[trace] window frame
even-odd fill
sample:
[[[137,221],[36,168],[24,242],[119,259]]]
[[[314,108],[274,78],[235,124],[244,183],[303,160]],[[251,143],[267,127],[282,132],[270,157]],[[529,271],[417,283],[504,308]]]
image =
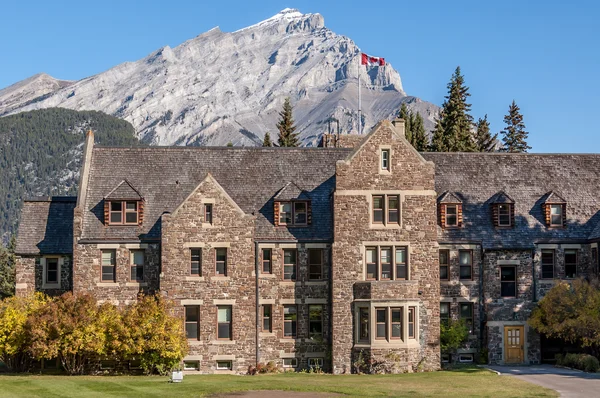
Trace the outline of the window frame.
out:
[[[405,245],[387,245],[383,244],[378,246],[366,246],[364,249],[364,262],[365,266],[364,271],[364,281],[407,281],[411,279],[409,252],[410,252],[409,247]],[[390,278],[383,278],[383,268],[382,251],[388,249],[390,252],[390,262],[384,264],[389,264],[390,270]],[[404,263],[398,263],[397,258],[397,251],[404,251]],[[405,269],[405,278],[398,278],[398,267],[402,265]],[[375,278],[370,278],[369,266],[375,265]],[[369,252],[375,251],[375,263],[368,261]]]
[[[298,358],[294,357],[292,358],[282,358],[282,367],[285,368],[297,368],[298,366]],[[288,365],[286,365],[286,361],[290,361],[293,362],[292,364]]]
[[[470,280],[472,281],[474,277],[473,266],[473,250],[471,249],[461,249],[458,251],[459,273],[459,280]],[[469,254],[470,262],[468,265],[464,264],[461,263],[461,254],[463,253],[467,253]],[[470,271],[470,275],[468,278],[462,276],[462,269],[468,267],[469,267]]]
[[[213,214],[214,208],[213,203],[204,203],[204,222],[208,224],[213,225],[213,224],[214,212]]]
[[[139,224],[140,216],[140,200],[108,200],[109,206],[108,225],[119,225],[130,226]],[[127,222],[127,214],[134,214],[135,212],[136,218],[135,222]],[[121,222],[112,221],[112,214],[120,214]],[[135,211],[128,210],[126,205],[131,203],[135,203]],[[113,210],[113,205],[118,203],[120,204],[121,208],[120,210]]]
[[[261,307],[261,327],[260,331],[266,333],[272,333],[273,319],[273,305],[271,304],[262,304]],[[266,330],[265,325],[265,321],[268,320],[268,327]],[[268,314],[268,316],[265,315],[266,313],[265,309],[266,311],[267,307],[269,309]]]
[[[474,304],[471,302],[459,302],[459,319],[464,320],[468,330],[469,334],[470,335],[474,334]],[[468,306],[470,309],[470,316],[468,317],[463,317],[462,306]],[[469,322],[470,319],[470,323]],[[469,327],[470,324],[470,328]]]
[[[216,321],[217,325],[216,334],[217,340],[222,341],[233,341],[233,305],[217,305],[217,317]],[[228,310],[229,317],[229,321],[225,321],[223,322],[219,321],[219,310],[221,309]],[[229,337],[220,337],[220,325],[227,325]]]
[[[403,340],[404,324],[403,320],[404,314],[404,307],[400,306],[401,307],[389,307],[389,322],[390,326],[389,339],[392,340]],[[399,323],[400,327],[400,337],[394,337],[394,325]],[[394,322],[394,317],[393,315],[395,311],[399,311],[400,315],[400,322]]]
[[[390,227],[398,227],[401,223],[401,195],[398,193],[379,193],[371,195],[371,203],[370,207],[371,215],[370,214],[371,225]],[[396,221],[390,221],[392,212],[396,214]],[[381,207],[375,207],[376,199],[380,199]],[[392,208],[390,202],[395,199],[396,203],[396,207]],[[376,220],[375,215],[381,213],[381,221]]]
[[[449,302],[440,302],[440,323],[444,323],[445,322],[448,326],[451,319],[451,303]],[[444,316],[442,316],[443,312],[442,311],[442,307],[446,307],[447,311]]]
[[[278,226],[297,226],[299,227],[308,226],[309,222],[308,221],[309,215],[310,201],[306,200],[290,200],[286,201],[279,201],[279,215]],[[305,223],[296,222],[296,217],[297,211],[296,206],[299,205],[304,205],[304,212],[298,212],[300,214],[305,214]],[[284,206],[289,205],[290,212],[282,211]],[[286,215],[285,219],[282,220],[282,215]],[[287,215],[289,215],[289,222],[286,222],[288,218]]]
[[[184,305],[184,328],[187,341],[200,341],[200,305]],[[193,324],[196,328],[196,337],[188,337],[188,324]],[[194,322],[193,320],[189,321],[188,318],[188,309],[192,309],[196,311],[196,319]]]
[[[101,249],[101,262],[100,260],[101,266],[100,274],[101,276],[100,281],[106,283],[106,282],[111,283],[116,283],[116,249]],[[104,279],[105,272],[104,271],[105,267],[112,267],[112,279]],[[104,253],[112,255],[110,257],[111,264],[107,265],[104,264]]]
[[[298,335],[298,306],[294,304],[288,305],[283,305],[282,310],[282,316],[283,320],[282,327],[282,334],[284,339],[296,339]],[[286,319],[286,308],[294,309],[295,321],[291,319],[289,320]],[[292,333],[291,335],[286,335],[286,324],[290,322],[290,326]]]
[[[440,276],[440,280],[444,280],[445,281],[450,280],[450,250],[448,249],[440,249],[439,252],[439,256]],[[446,268],[446,276],[444,279],[442,276],[442,268]],[[442,254],[444,253],[446,257],[446,262],[442,264]]]
[[[200,248],[191,248],[189,249],[190,257],[190,275],[196,277],[202,277],[202,249]],[[197,272],[194,272],[194,263],[195,263],[197,262]],[[194,258],[197,257],[197,261],[195,261]]]
[[[323,248],[308,248],[308,280],[314,281],[319,280],[323,280],[325,279],[324,275],[325,251]],[[320,262],[318,263],[314,263],[311,254],[315,252],[319,252],[319,256]],[[319,272],[313,272],[313,265],[319,268]]]
[[[358,330],[357,341],[361,343],[366,343],[370,342],[370,307],[358,307]],[[363,330],[363,325],[366,325],[366,337],[364,337]]]
[[[58,257],[45,257],[45,273],[44,277],[45,281],[45,285],[59,286],[60,282],[60,271],[61,273],[60,267],[60,258]],[[56,272],[56,280],[49,280],[48,276],[50,271],[49,262],[50,261],[51,261],[56,264],[56,269],[51,272]]]
[[[380,169],[381,171],[390,172],[391,170],[391,149],[387,148],[382,148],[380,151]]]
[[[232,371],[233,369],[233,361],[231,360],[216,360],[216,370]],[[224,367],[219,364],[228,364]]]
[[[550,209],[549,210],[549,226],[552,227],[563,227],[564,223],[563,222],[563,204],[549,204]],[[553,221],[553,217],[559,217],[560,222],[558,223],[554,223]],[[553,208],[555,208],[559,209],[559,210],[558,214],[553,214],[552,212]]]
[[[388,341],[389,333],[388,335],[389,321],[388,313],[389,311],[389,307],[374,307],[375,317],[375,340],[384,340]],[[382,337],[379,336],[379,328],[380,324],[384,326],[384,336]],[[384,320],[379,322],[378,316],[379,312],[384,314]]]
[[[409,306],[408,308],[408,312],[407,337],[409,340],[412,339],[416,339],[417,333],[417,320],[416,316],[417,312],[415,306]],[[412,330],[411,328],[412,325]]]
[[[282,269],[283,275],[283,281],[289,281],[293,282],[297,280],[298,274],[297,276],[298,268],[298,250],[294,248],[284,248],[283,251],[282,261],[283,265]],[[294,263],[286,263],[286,252],[294,253]],[[286,272],[286,266],[292,266],[292,273],[290,274]],[[289,278],[286,278],[286,275],[289,275]]]
[[[507,227],[512,227],[512,204],[508,203],[500,203],[496,205],[497,207],[498,218],[497,222],[497,226],[506,228]],[[503,216],[508,218],[508,223],[502,223],[501,221]],[[503,206],[506,206],[506,214],[502,214],[502,210],[501,210]]]
[[[322,357],[308,357],[307,360],[307,365],[309,369],[316,369],[314,368],[322,369],[324,365],[324,358]],[[311,361],[315,361],[318,363],[315,363],[311,364]]]
[[[578,275],[577,271],[579,259],[579,254],[577,249],[564,249],[563,255],[564,257],[564,262],[565,278],[568,279],[576,279]],[[567,254],[571,254],[574,255],[575,260],[576,261],[567,263]],[[569,267],[574,267],[574,273],[570,276],[568,275],[567,268]]]
[[[518,278],[517,275],[517,266],[515,265],[503,265],[499,267],[500,269],[500,297],[503,298],[517,298],[518,296],[517,283]],[[504,281],[503,278],[503,270],[505,270],[506,269],[513,269],[514,271],[514,280],[510,281]],[[513,284],[514,286],[514,295],[504,295],[503,290],[503,286],[509,284]]]
[[[307,306],[308,312],[308,337],[311,339],[323,339],[324,335],[324,305],[320,304],[310,304]],[[321,308],[319,312],[320,316],[318,320],[312,320],[312,314],[311,307]],[[314,333],[312,330],[312,326],[315,322],[319,324],[320,332]]]
[[[140,283],[144,282],[145,278],[145,272],[146,254],[144,249],[130,249],[129,253],[130,255],[130,282]],[[135,253],[141,253],[143,261],[142,264],[135,264]],[[135,271],[135,277],[133,276]]]
[[[272,265],[272,258],[273,250],[270,248],[262,248],[261,251],[261,262],[262,264],[261,269],[261,273],[264,274],[272,274],[273,270]],[[265,264],[268,264],[268,271],[265,271]],[[266,253],[268,253],[268,256],[265,256]]]
[[[214,257],[215,259],[215,275],[218,276],[223,277],[227,277],[228,275],[228,263],[229,251],[227,247],[215,247]],[[225,260],[219,260],[219,252],[221,252],[224,251],[225,253]],[[223,272],[219,273],[219,266],[221,262],[223,266]]]
[[[556,251],[553,249],[542,249],[540,252],[540,265],[541,279],[554,279],[555,275],[556,257]],[[547,267],[551,265],[552,269],[552,275],[551,277],[545,276],[544,270],[544,266],[545,266]],[[552,256],[552,264],[544,263],[544,253],[553,255]]]
[[[445,215],[444,213],[445,220],[444,227],[447,228],[458,228],[459,226],[459,208],[460,204],[457,204],[451,203],[449,204],[444,204],[445,208]],[[449,216],[454,216],[456,221],[453,225],[448,222]],[[449,208],[453,208],[455,209],[455,213],[451,215],[449,213]]]

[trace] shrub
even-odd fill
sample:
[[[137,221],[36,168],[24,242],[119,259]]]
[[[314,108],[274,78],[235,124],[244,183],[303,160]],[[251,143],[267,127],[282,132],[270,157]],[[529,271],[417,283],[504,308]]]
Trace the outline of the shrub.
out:
[[[450,320],[447,322],[442,322],[440,326],[440,345],[442,353],[447,354],[461,347],[463,343],[467,341],[468,337],[468,328],[463,320],[453,321],[455,320]]]
[[[600,364],[599,360],[595,357],[591,355],[585,354],[579,354],[569,353],[565,355],[557,354],[555,357],[557,366],[563,366],[577,369],[585,371],[594,373],[600,371]]]
[[[590,372],[594,373],[598,372],[599,369],[600,371],[600,364],[599,360],[595,357],[590,355],[584,355],[581,361],[582,369],[583,370],[587,372]]]

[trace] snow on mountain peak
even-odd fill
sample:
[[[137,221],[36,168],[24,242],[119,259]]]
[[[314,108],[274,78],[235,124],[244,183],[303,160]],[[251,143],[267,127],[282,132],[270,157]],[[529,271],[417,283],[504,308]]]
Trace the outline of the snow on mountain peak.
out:
[[[316,18],[321,20],[320,26],[315,26],[320,28],[324,26],[323,19],[320,14],[302,14],[299,10],[291,8],[285,8],[273,16],[262,21],[247,27],[241,29],[234,32],[235,33],[246,31],[252,29],[260,28],[264,28],[265,26],[278,24],[285,23],[287,24],[301,20],[312,19]]]

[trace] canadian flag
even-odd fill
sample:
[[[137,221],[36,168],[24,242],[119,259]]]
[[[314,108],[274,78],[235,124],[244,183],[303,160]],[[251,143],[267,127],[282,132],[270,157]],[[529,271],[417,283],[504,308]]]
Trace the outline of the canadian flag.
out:
[[[380,57],[374,57],[364,53],[361,53],[361,63],[362,65],[375,66],[384,66],[385,62],[384,58]]]

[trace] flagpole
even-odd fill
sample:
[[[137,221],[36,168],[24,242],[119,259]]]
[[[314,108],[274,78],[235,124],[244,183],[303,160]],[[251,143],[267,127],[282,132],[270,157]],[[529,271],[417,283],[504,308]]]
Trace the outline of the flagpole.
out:
[[[360,85],[361,87],[360,80],[360,71],[361,61],[359,58],[357,75],[358,95],[358,133],[360,136],[361,132],[361,92]]]

